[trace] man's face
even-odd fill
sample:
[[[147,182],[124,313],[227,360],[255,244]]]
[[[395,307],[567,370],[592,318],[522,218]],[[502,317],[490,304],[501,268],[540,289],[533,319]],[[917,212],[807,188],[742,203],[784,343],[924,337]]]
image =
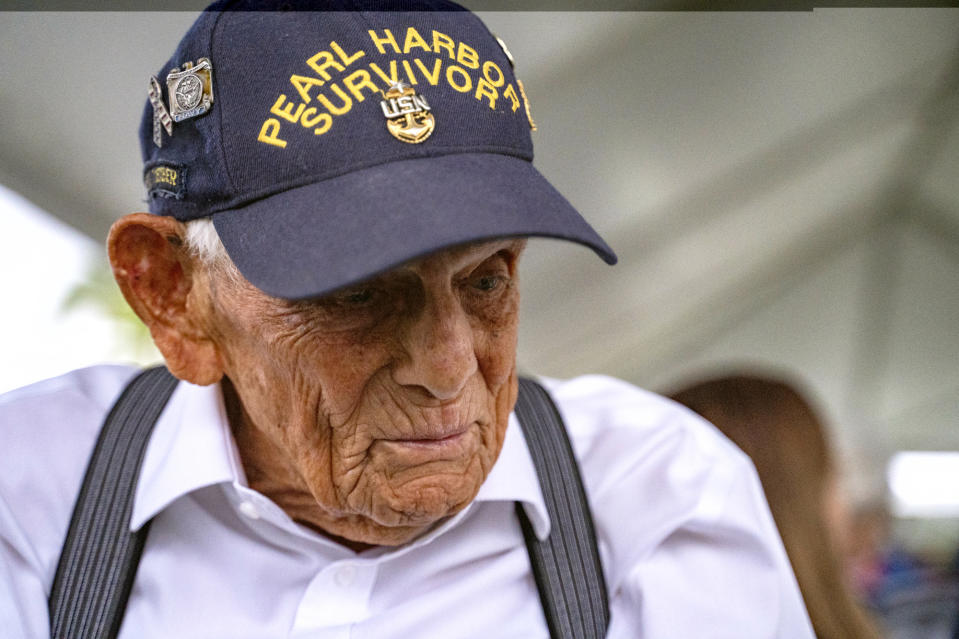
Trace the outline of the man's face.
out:
[[[519,239],[470,244],[416,260],[352,288],[310,302],[290,302],[269,297],[246,282],[222,277],[211,279],[211,307],[208,331],[218,346],[229,383],[224,385],[232,424],[251,486],[271,496],[295,519],[339,538],[369,544],[402,544],[442,518],[458,512],[473,499],[498,456],[516,394],[515,354],[518,317],[517,264],[525,242]]]

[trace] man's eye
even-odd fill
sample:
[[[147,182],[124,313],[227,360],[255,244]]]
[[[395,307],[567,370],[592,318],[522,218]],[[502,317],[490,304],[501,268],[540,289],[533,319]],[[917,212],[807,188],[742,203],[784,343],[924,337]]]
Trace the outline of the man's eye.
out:
[[[339,296],[340,302],[348,305],[355,306],[364,305],[372,301],[374,294],[373,288],[363,288],[350,290]]]
[[[478,278],[474,283],[474,287],[481,291],[492,291],[499,287],[502,282],[502,277],[495,275],[488,275]]]

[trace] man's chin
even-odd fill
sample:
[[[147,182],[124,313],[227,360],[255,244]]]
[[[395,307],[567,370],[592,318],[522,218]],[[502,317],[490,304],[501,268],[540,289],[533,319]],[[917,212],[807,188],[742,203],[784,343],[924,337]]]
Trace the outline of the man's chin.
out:
[[[463,481],[467,478],[459,477],[460,483],[455,486],[436,486],[435,477],[420,481],[414,481],[406,483],[375,510],[374,515],[377,522],[387,527],[428,527],[445,518],[455,515],[470,503],[478,491],[481,481]]]
[[[437,523],[456,513],[450,513],[445,515],[433,517],[424,516],[399,525],[385,525],[381,523],[368,520],[361,524],[353,524],[344,527],[336,533],[330,531],[320,530],[327,536],[347,546],[357,550],[356,546],[361,545],[366,547],[385,546],[398,546],[411,542],[434,527]]]
[[[352,522],[350,526],[338,534],[348,539],[370,544],[393,546],[409,542],[430,529],[438,523],[459,513],[475,498],[482,481],[463,483],[463,476],[458,477],[461,483],[455,487],[436,485],[435,476],[428,480],[407,482],[388,495],[374,500],[374,511],[372,517]]]

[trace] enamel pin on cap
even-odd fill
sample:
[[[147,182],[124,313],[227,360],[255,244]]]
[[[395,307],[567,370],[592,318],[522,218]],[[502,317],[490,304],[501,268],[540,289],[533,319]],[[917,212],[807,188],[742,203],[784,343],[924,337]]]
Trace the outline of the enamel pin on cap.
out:
[[[387,120],[387,129],[397,139],[407,143],[416,144],[423,142],[431,135],[435,128],[435,119],[426,100],[421,94],[417,94],[412,86],[402,81],[395,83],[386,91],[382,94],[384,98],[380,103],[383,113]]]
[[[209,110],[213,102],[212,73],[212,64],[208,58],[200,58],[195,65],[189,62],[185,63],[182,70],[174,69],[168,74],[166,79],[170,104],[170,114],[173,120],[177,122],[204,114]]]
[[[530,104],[522,82],[517,76],[516,80],[523,102],[528,122],[531,130],[536,131],[537,127],[531,115]],[[511,67],[515,72],[515,62],[514,58],[503,39],[494,35],[494,38],[507,58]]]
[[[212,64],[208,58],[200,58],[195,65],[190,62],[185,63],[182,70],[175,68],[167,75],[166,81],[170,106],[169,111],[164,103],[160,84],[156,76],[151,77],[148,95],[153,111],[153,142],[158,148],[163,146],[162,129],[169,136],[173,136],[173,121],[178,122],[204,114],[210,109],[213,103],[212,72]]]

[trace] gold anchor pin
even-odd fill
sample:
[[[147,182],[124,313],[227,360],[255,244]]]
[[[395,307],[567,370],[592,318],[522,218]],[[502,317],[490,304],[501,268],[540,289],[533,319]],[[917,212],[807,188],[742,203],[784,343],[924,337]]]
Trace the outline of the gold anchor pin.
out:
[[[421,94],[417,94],[411,86],[402,81],[397,81],[383,95],[384,99],[380,103],[383,113],[387,120],[387,130],[397,139],[407,143],[416,144],[423,142],[431,135],[435,128],[435,118],[427,101]]]

